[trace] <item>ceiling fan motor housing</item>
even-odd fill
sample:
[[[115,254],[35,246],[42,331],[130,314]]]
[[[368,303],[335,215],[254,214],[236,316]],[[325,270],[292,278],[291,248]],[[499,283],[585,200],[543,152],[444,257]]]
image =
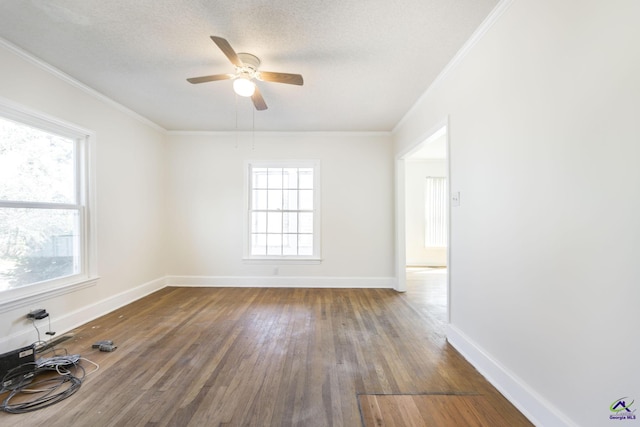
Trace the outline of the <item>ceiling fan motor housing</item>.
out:
[[[259,66],[261,62],[258,57],[249,53],[240,52],[242,53],[237,53],[238,57],[244,65],[241,67],[237,67],[238,73],[248,75],[253,78],[257,72]]]

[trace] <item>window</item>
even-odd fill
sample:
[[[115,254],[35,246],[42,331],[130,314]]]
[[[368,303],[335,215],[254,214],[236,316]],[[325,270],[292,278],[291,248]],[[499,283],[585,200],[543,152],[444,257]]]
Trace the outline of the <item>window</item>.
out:
[[[426,181],[425,208],[425,247],[447,247],[447,191],[446,178],[442,177],[427,177]]]
[[[88,207],[88,138],[87,133],[52,120],[0,105],[0,287],[1,303],[17,296],[36,293],[62,287],[88,278],[93,262],[90,258]]]
[[[245,257],[251,259],[264,259],[319,260],[320,248],[320,232],[319,161],[285,161],[283,162],[249,162],[248,167],[248,183],[247,188],[248,216],[247,220],[248,230],[246,242]]]

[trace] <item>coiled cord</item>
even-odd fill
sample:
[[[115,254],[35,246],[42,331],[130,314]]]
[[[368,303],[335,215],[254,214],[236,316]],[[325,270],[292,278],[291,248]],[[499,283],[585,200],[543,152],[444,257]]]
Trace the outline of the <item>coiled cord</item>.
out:
[[[0,392],[11,391],[0,405],[0,410],[14,414],[30,412],[51,406],[69,397],[79,390],[85,377],[99,369],[99,364],[76,355],[55,356],[47,358],[41,358],[34,362],[21,365],[8,372],[2,380],[4,385],[8,381],[20,378],[20,382],[10,389],[2,389]],[[33,394],[38,396],[31,400],[12,403],[18,395]],[[78,363],[81,359],[94,365],[95,369],[87,374],[83,366]],[[42,374],[50,374],[56,372],[56,376],[35,381],[31,380]],[[29,371],[33,368],[32,375],[25,375],[25,367]]]

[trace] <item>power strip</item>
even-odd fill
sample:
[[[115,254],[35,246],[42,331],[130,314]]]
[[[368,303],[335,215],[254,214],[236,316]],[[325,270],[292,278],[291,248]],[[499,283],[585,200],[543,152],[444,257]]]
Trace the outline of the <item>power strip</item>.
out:
[[[77,364],[81,357],[78,353],[73,355],[55,356],[51,357],[41,358],[36,361],[37,368],[52,368],[68,366]]]
[[[118,348],[115,346],[112,340],[102,340],[97,342],[92,345],[92,348],[96,349],[96,348],[103,352],[111,352]]]

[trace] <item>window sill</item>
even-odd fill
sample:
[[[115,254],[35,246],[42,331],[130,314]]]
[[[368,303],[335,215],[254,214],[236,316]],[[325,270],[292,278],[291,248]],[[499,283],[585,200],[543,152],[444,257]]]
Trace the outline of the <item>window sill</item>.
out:
[[[274,264],[285,265],[289,264],[306,265],[311,265],[320,264],[323,260],[320,258],[316,258],[312,257],[308,258],[294,258],[272,257],[246,257],[242,259],[242,263],[249,264]]]
[[[95,276],[86,278],[79,278],[69,283],[55,285],[43,286],[33,285],[22,288],[16,288],[10,289],[0,292],[0,313],[4,313],[16,309],[27,306],[62,295],[73,292],[96,285],[99,277]]]

